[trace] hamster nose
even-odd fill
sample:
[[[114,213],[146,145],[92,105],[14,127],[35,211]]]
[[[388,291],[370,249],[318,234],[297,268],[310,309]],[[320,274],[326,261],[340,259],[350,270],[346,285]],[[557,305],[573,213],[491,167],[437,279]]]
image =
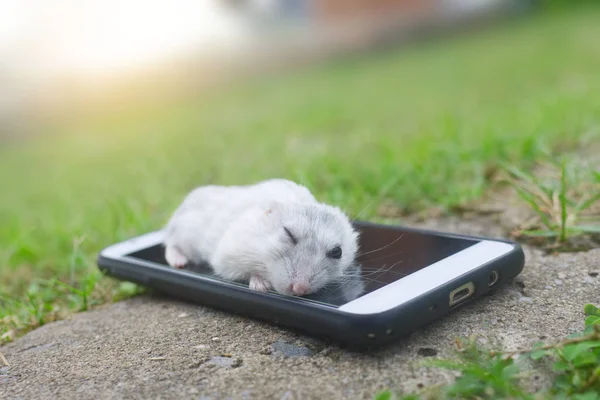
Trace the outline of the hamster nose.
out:
[[[290,287],[292,293],[297,296],[301,296],[307,293],[309,289],[309,285],[306,283],[293,283]]]

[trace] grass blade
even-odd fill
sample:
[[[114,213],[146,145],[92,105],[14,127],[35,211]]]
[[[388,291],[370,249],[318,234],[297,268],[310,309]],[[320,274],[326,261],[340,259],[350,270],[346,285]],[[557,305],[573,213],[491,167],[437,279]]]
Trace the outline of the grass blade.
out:
[[[559,236],[559,232],[550,230],[528,230],[520,232],[522,233],[522,234],[527,236],[544,237],[555,237]]]
[[[561,180],[559,198],[560,209],[561,217],[560,230],[561,232],[560,237],[560,241],[562,242],[566,241],[567,235],[567,205],[566,194],[567,190],[566,167],[566,163],[567,162],[563,161],[561,167]]]
[[[514,187],[517,192],[521,198],[527,202],[540,218],[542,222],[548,229],[553,230],[554,224],[550,220],[548,216],[540,207],[531,194],[524,189],[520,187],[515,185]]]
[[[580,204],[576,207],[576,212],[580,212],[584,211],[600,200],[600,193],[597,193],[597,194],[593,196],[589,199]]]
[[[514,177],[518,178],[520,180],[525,181],[532,184],[537,184],[536,180],[533,175],[530,174],[512,165],[511,165],[504,163],[502,166],[508,173]]]
[[[504,167],[507,171],[511,175],[521,181],[527,183],[532,187],[538,189],[541,193],[534,194],[542,197],[541,194],[545,195],[548,199],[552,199],[553,188],[548,186],[541,182],[538,178],[531,174],[521,169],[504,163]]]
[[[0,361],[2,361],[3,365],[8,367],[9,366],[10,366],[9,362],[7,360],[4,355],[0,352]]]
[[[600,225],[580,225],[572,227],[571,226],[570,230],[587,233],[600,233]]]
[[[73,286],[67,284],[59,280],[55,280],[55,283],[60,286],[77,295],[81,296],[83,295],[83,291],[78,289]]]

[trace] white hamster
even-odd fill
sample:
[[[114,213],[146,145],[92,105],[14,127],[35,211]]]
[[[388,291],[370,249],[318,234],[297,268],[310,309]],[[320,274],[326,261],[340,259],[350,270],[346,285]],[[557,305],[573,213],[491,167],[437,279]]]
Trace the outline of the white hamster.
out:
[[[273,179],[246,186],[218,186],[212,185],[200,187],[190,193],[172,216],[166,228],[165,256],[170,267],[183,268],[188,264],[208,263],[217,275],[228,280],[248,282],[251,289],[262,291],[272,289],[283,294],[300,296],[313,293],[337,279],[341,279],[351,266],[355,268],[355,258],[358,247],[358,235],[348,218],[339,208],[319,203],[306,187],[284,179]]]

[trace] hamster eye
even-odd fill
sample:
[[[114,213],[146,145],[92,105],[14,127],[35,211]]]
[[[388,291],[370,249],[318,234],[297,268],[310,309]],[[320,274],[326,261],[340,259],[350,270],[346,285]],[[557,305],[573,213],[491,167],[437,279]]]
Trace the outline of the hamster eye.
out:
[[[327,253],[327,257],[329,258],[336,259],[340,259],[342,255],[342,250],[340,246],[337,246],[328,252]]]
[[[290,239],[295,246],[298,242],[297,238],[294,236],[288,228],[284,227],[284,229],[287,235]]]

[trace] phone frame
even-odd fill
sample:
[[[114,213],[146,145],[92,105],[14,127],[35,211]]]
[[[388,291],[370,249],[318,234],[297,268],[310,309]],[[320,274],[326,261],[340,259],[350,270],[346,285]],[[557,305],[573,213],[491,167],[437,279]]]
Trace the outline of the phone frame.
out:
[[[185,270],[167,268],[162,264],[130,257],[126,255],[162,243],[163,231],[156,231],[109,246],[100,252],[97,259],[98,267],[105,273],[116,278],[134,282],[186,300],[300,330],[312,335],[329,338],[340,343],[360,348],[380,346],[408,334],[421,327],[442,317],[457,308],[493,291],[516,276],[522,271],[525,261],[523,250],[519,244],[506,240],[455,234],[391,225],[384,225],[361,221],[355,221],[356,228],[366,227],[378,228],[481,241],[476,244],[443,259],[399,280],[338,307],[303,298],[281,295],[273,292],[263,293],[251,290],[243,284],[216,279]],[[473,293],[464,301],[452,306],[449,301],[451,293],[456,289],[472,282]],[[498,274],[497,281],[492,287],[488,287],[488,279],[492,273]],[[453,274],[449,274],[449,263],[452,267]]]

